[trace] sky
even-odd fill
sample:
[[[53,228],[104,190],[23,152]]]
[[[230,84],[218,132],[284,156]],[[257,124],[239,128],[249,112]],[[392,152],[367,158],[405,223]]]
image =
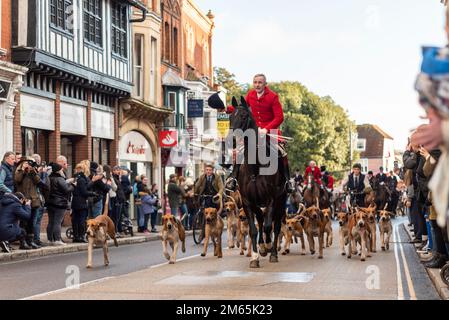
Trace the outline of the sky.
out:
[[[411,129],[426,121],[420,118],[425,114],[418,104],[414,83],[420,68],[422,46],[446,46],[445,21],[445,6],[437,0],[209,0],[194,0],[204,13],[211,9],[215,16],[215,29],[213,39],[213,64],[227,69],[236,75],[237,82],[250,83],[254,74],[265,73],[270,81],[300,81],[311,91],[321,96],[329,95],[348,112],[350,116],[357,124],[370,123],[378,125],[395,138],[395,149],[404,149]]]

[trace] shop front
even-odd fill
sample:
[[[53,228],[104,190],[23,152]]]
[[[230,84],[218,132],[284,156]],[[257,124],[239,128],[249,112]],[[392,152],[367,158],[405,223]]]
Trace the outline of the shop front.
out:
[[[144,175],[149,179],[150,183],[155,183],[155,176],[153,171],[154,167],[153,168],[154,151],[150,143],[145,136],[137,131],[131,131],[127,133],[120,139],[119,148],[120,165],[130,169],[132,173],[131,179],[134,181],[135,177],[138,176]]]
[[[112,157],[118,157],[116,155],[111,154],[111,149],[115,134],[114,119],[114,109],[107,106],[96,104],[92,104],[91,121],[92,152],[92,160],[100,164],[112,164]]]

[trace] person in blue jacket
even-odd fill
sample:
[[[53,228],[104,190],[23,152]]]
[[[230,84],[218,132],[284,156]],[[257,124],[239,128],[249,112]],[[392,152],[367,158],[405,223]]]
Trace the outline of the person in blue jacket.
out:
[[[26,237],[26,231],[19,226],[19,220],[28,220],[31,216],[31,200],[26,199],[24,195],[18,192],[19,193],[5,193],[0,202],[0,241],[3,251],[9,252],[9,247],[4,242],[20,241],[20,249],[28,248],[25,241]]]

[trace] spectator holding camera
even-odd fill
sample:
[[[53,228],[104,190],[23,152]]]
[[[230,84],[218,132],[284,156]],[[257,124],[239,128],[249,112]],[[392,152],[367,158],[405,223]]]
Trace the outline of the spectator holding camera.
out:
[[[19,226],[19,221],[26,221],[30,220],[31,214],[31,200],[27,200],[22,193],[18,192],[19,193],[6,193],[0,201],[0,210],[2,214],[0,216],[0,244],[2,251],[10,253],[9,247],[6,242],[20,241],[20,249],[24,250],[29,248],[26,242],[27,232]]]
[[[27,220],[22,220],[22,225],[27,233],[26,242],[31,249],[36,249],[41,248],[34,241],[34,224],[35,218],[43,204],[42,198],[38,191],[38,187],[41,182],[41,179],[39,175],[38,167],[39,167],[34,158],[30,157],[22,157],[17,166],[14,176],[15,190],[23,194],[26,198],[31,200],[31,217]]]
[[[44,212],[45,203],[48,198],[50,193],[49,186],[50,186],[49,179],[49,175],[48,168],[45,162],[42,162],[39,154],[35,154],[31,156],[33,157],[38,165],[38,174],[40,178],[40,182],[37,190],[42,203],[42,206],[38,209],[36,214],[33,219],[34,241],[38,246],[42,246],[42,243],[40,239],[41,223]]]

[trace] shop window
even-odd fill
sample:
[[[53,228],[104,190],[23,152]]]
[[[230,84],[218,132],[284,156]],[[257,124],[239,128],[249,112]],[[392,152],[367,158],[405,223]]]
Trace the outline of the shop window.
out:
[[[73,138],[68,136],[62,136],[61,139],[61,155],[66,156],[67,160],[68,167],[66,171],[67,176],[70,177],[72,176],[75,165],[74,160],[75,162],[75,153],[74,148],[75,144],[73,142]]]
[[[105,139],[97,138],[92,138],[92,159],[93,161],[103,165],[111,163],[110,162],[110,156],[109,158],[110,150],[110,141]]]
[[[49,153],[49,144],[48,133],[47,131],[29,128],[22,127],[21,131],[22,139],[22,152],[24,156],[31,156],[34,154],[38,154],[41,156],[41,160],[48,163]]]

